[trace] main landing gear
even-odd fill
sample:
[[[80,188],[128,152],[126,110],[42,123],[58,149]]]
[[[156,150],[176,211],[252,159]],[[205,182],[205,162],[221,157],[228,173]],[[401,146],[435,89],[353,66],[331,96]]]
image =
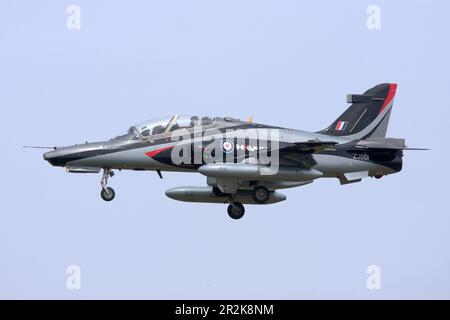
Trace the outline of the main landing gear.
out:
[[[241,203],[237,202],[234,202],[230,203],[227,209],[228,215],[233,219],[238,219],[242,218],[245,212],[245,208],[244,207]]]
[[[242,203],[234,201],[234,195],[229,193],[225,193],[220,190],[217,186],[213,186],[212,190],[215,196],[220,197],[227,197],[230,199],[228,200],[229,204],[227,210],[229,216],[233,219],[238,220],[236,219],[240,219],[244,216],[245,210],[245,209]]]
[[[228,215],[233,219],[241,219],[245,213],[245,209],[242,203],[234,201],[234,195],[232,194],[223,193],[218,187],[213,187],[213,192],[216,196],[220,197],[224,197],[229,196],[229,205],[227,209]],[[265,204],[269,199],[271,194],[267,187],[260,185],[256,185],[251,192],[251,196],[255,203],[260,204]]]
[[[267,202],[270,196],[270,193],[268,189],[264,186],[257,186],[253,189],[252,193],[252,197],[255,202],[259,204],[263,204]]]
[[[111,177],[115,174],[112,170],[105,168],[103,170],[103,175],[101,181],[102,190],[101,191],[101,198],[105,201],[112,201],[115,197],[115,192],[113,188],[107,186],[109,177]]]

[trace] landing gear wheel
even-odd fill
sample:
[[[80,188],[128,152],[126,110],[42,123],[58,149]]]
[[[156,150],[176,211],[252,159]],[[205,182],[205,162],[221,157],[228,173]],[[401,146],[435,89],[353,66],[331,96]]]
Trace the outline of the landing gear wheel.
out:
[[[107,186],[108,182],[108,178],[113,176],[115,174],[108,168],[104,168],[102,177],[101,182],[102,189],[101,192],[101,196],[104,201],[109,201],[113,200],[115,196],[115,192],[112,188],[108,187]]]
[[[245,208],[244,207],[241,203],[237,202],[233,202],[233,203],[229,205],[227,209],[228,213],[229,216],[233,219],[238,219],[242,218],[245,212]]]
[[[263,204],[267,202],[270,196],[270,193],[268,189],[264,186],[256,186],[252,192],[252,197],[255,202],[259,204]]]
[[[105,201],[112,201],[114,199],[115,195],[115,190],[110,187],[105,187],[107,188],[102,188],[101,193],[101,198]]]

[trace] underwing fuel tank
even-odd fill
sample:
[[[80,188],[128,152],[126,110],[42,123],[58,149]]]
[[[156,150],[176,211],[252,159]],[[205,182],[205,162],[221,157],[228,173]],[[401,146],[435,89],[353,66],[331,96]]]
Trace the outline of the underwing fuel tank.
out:
[[[258,180],[269,181],[273,180],[294,181],[310,181],[321,177],[323,173],[317,170],[310,168],[288,167],[272,168],[268,166],[245,164],[208,164],[201,166],[197,171],[208,177],[229,179],[237,178],[235,179]]]
[[[170,198],[175,200],[187,202],[221,203],[229,203],[229,196],[218,196],[213,192],[212,187],[187,186],[185,187],[178,187],[167,190],[165,194]],[[234,196],[234,201],[239,202],[243,204],[257,204],[253,199],[250,190],[239,190]],[[285,195],[275,191],[271,191],[270,196],[268,200],[265,204],[271,204],[287,200]]]

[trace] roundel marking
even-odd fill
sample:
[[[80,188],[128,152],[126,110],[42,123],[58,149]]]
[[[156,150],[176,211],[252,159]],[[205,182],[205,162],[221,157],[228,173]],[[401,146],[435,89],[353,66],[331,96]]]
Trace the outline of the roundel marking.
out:
[[[223,151],[226,153],[230,153],[234,151],[234,146],[232,142],[228,141],[223,141],[221,146]]]

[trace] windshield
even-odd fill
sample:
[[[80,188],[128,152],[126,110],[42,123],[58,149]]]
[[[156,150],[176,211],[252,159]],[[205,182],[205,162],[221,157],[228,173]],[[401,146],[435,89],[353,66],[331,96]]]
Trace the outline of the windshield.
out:
[[[178,129],[184,128],[188,129],[197,125],[201,125],[205,126],[213,124],[216,120],[216,118],[181,115],[175,115],[171,117],[163,117],[150,120],[139,123],[133,126],[125,133],[114,138],[113,140],[126,140],[147,139],[150,137],[157,135],[171,132]]]
[[[127,132],[124,133],[119,135],[112,139],[113,140],[135,140],[139,139],[139,136],[135,129],[132,127],[130,128],[129,128]]]
[[[198,116],[176,115],[170,117],[165,117],[146,121],[135,125],[134,127],[137,132],[144,138],[160,134],[172,132],[172,131],[183,128],[191,128],[195,125],[205,125],[212,124],[215,120],[214,118],[206,117],[199,118]]]

